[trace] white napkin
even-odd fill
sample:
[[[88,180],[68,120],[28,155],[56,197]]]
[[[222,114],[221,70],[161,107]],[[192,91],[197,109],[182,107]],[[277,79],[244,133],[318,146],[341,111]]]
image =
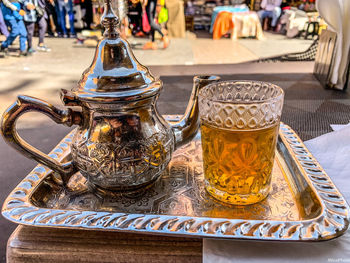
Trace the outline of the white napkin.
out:
[[[350,122],[349,124],[343,125],[336,124],[332,124],[330,125],[333,131],[337,131],[342,129],[348,126],[350,126]]]
[[[350,230],[346,230],[348,231],[342,236],[333,240],[324,242],[303,243],[254,241],[241,241],[204,239],[203,244],[203,263],[213,262],[218,263],[240,262],[273,263],[296,262],[350,262]],[[304,143],[310,151],[315,157],[347,200],[350,201],[350,126],[346,126],[339,130],[329,133],[308,141]]]

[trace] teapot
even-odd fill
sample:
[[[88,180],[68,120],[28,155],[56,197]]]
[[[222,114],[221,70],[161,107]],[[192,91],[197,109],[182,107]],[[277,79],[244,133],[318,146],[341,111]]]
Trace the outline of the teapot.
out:
[[[148,68],[140,64],[135,57],[127,41],[119,37],[118,25],[120,21],[111,8],[111,0],[106,0],[104,14],[101,21],[105,31],[102,39],[97,46],[92,64],[83,74],[77,86],[70,91],[61,89],[61,98],[65,106],[75,106],[60,109],[42,100],[27,96],[19,96],[16,102],[5,111],[1,123],[1,130],[6,142],[26,156],[35,160],[51,169],[60,175],[63,182],[67,182],[70,176],[78,171],[86,178],[91,185],[103,193],[116,192],[136,192],[150,187],[161,175],[167,166],[175,149],[186,143],[194,137],[199,127],[197,94],[200,88],[212,82],[220,80],[218,76],[200,76],[194,77],[194,84],[188,106],[183,117],[177,120],[166,121],[157,111],[156,102],[162,87],[162,81],[151,74]],[[16,121],[20,116],[29,111],[40,112],[48,116],[57,123],[69,126],[78,125],[70,146],[71,162],[61,163],[38,150],[23,140],[16,131]]]

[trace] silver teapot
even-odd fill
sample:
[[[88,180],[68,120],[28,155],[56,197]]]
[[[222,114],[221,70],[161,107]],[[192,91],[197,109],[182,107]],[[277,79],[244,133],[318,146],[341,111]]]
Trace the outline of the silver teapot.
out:
[[[83,74],[77,86],[70,91],[61,90],[61,98],[65,106],[78,106],[73,108],[59,109],[42,100],[27,96],[18,96],[17,100],[3,115],[1,126],[2,134],[7,142],[26,156],[35,160],[61,175],[62,180],[66,183],[72,174],[78,171],[95,187],[103,193],[114,192],[132,192],[145,189],[153,184],[160,176],[162,172],[167,166],[175,149],[186,143],[194,137],[199,127],[197,95],[200,88],[214,81],[220,80],[218,76],[198,76],[194,78],[194,85],[188,106],[184,115],[181,119],[167,122],[157,111],[156,102],[162,87],[162,81],[152,76],[148,68],[140,64],[136,59],[127,41],[119,37],[118,27],[119,21],[111,8],[111,0],[106,0],[102,23],[105,28],[104,37],[98,44],[92,64]],[[25,142],[17,133],[15,124],[18,117],[29,110],[44,113],[57,123],[69,126],[78,125],[71,146],[71,153],[72,161],[62,164]]]

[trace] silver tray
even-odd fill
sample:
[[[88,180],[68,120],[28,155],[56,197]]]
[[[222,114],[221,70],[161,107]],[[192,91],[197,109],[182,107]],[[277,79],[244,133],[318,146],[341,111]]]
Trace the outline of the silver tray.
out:
[[[12,192],[5,201],[2,211],[4,217],[18,224],[46,227],[120,231],[167,235],[173,235],[223,238],[292,241],[315,241],[332,239],[344,233],[349,223],[349,207],[339,191],[293,130],[286,125],[281,124],[273,174],[271,192],[265,200],[257,204],[248,206],[231,206],[218,203],[209,197],[203,187],[203,172],[200,140],[198,135],[193,141],[176,151],[170,164],[159,181],[142,196],[136,197],[115,196],[103,199],[91,189],[84,178],[78,173],[72,176],[66,188],[57,183],[51,170],[41,165],[36,166]],[[65,137],[51,153],[50,156],[60,161],[70,160],[70,145],[74,131]]]

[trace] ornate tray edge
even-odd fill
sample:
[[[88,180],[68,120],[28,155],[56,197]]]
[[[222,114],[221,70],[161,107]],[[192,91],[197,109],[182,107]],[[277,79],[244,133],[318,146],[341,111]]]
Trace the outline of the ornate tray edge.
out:
[[[320,165],[307,149],[295,132],[288,126],[281,123],[279,134],[284,144],[318,197],[323,208],[321,215],[313,219],[301,221],[291,221],[287,222],[266,220],[249,220],[214,218],[158,215],[132,214],[86,211],[61,210],[35,207],[30,201],[30,197],[40,183],[51,170],[41,165],[36,166],[20,183],[10,194],[5,201],[2,210],[3,216],[14,223],[34,226],[99,230],[114,230],[132,232],[143,232],[154,234],[224,238],[290,241],[311,241],[328,240],[339,236],[345,232],[349,224],[349,207],[345,200]],[[74,131],[72,131],[55,147],[50,156],[61,161],[68,150]]]

